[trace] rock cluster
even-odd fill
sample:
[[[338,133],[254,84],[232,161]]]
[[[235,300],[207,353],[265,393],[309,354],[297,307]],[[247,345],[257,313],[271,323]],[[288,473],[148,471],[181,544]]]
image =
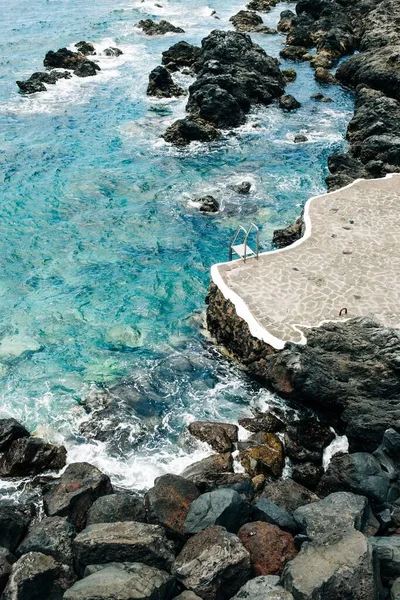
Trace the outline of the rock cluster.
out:
[[[160,20],[158,23],[153,21],[152,19],[146,19],[138,22],[136,26],[142,30],[145,34],[150,36],[159,35],[164,35],[168,33],[184,33],[184,29],[177,27],[165,20]]]

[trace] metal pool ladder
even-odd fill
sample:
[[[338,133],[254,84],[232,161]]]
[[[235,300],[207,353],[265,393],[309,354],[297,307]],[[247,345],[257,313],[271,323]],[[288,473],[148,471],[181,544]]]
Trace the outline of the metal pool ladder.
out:
[[[237,254],[245,263],[247,258],[255,257],[257,260],[259,255],[259,230],[257,226],[252,222],[247,230],[241,225],[238,226],[232,239],[229,250],[229,260],[232,261],[233,253]],[[256,248],[254,252],[247,244],[248,236],[254,230],[255,234]],[[239,244],[235,244],[240,234],[244,234],[243,237],[243,243]]]

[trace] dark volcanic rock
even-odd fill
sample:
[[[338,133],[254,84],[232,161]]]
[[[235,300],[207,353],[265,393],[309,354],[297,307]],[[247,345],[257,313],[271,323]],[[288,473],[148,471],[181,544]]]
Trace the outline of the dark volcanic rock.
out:
[[[206,196],[198,199],[197,201],[201,204],[200,208],[200,212],[206,212],[213,213],[218,212],[218,211],[220,207],[219,203],[213,196],[209,195]]]
[[[285,83],[293,82],[297,77],[297,73],[295,69],[293,68],[288,68],[281,71],[284,77]]]
[[[290,94],[283,94],[279,99],[279,107],[286,111],[291,111],[300,108],[301,104]]]
[[[47,91],[47,89],[44,84],[40,81],[35,79],[33,80],[29,79],[25,81],[16,81],[16,82],[18,86],[21,91],[22,92],[26,94],[32,94],[38,92]]]
[[[254,433],[263,432],[269,432],[274,433],[279,432],[284,430],[286,426],[284,422],[271,412],[265,413],[257,413],[254,418],[245,418],[239,419],[239,425],[248,430]]]
[[[145,20],[141,20],[137,25],[145,34],[150,36],[157,35],[163,35],[167,33],[184,33],[184,29],[177,27],[165,20],[160,20],[159,24],[150,19]]]
[[[116,47],[110,47],[105,49],[104,48],[103,52],[106,56],[113,57],[117,57],[123,54],[122,50]]]
[[[285,446],[286,454],[291,458],[297,461],[310,462],[321,464],[322,460],[322,455],[323,449],[331,443],[335,437],[334,433],[330,429],[330,428],[315,421],[307,419],[294,422],[287,427],[285,434]]]
[[[264,25],[262,19],[256,12],[252,11],[248,11],[240,10],[237,14],[233,16],[229,19],[233,24],[236,30],[240,32],[246,32],[269,33],[277,33],[276,31]]]
[[[162,526],[127,521],[119,523],[102,523],[88,526],[85,530],[78,534],[73,543],[78,571],[82,572],[87,565],[102,564],[113,562],[141,562],[150,566],[168,570],[171,566],[174,559],[171,543],[167,539]]]
[[[290,29],[292,25],[293,19],[295,19],[296,15],[293,11],[289,10],[285,10],[280,13],[280,19],[277,26],[278,31],[285,33],[287,33]]]
[[[303,134],[296,134],[293,141],[295,142],[293,143],[303,143],[308,141],[308,137]]]
[[[251,190],[251,183],[247,181],[243,181],[243,182],[233,186],[234,191],[239,194],[244,195],[249,194]]]
[[[189,144],[193,141],[209,142],[214,141],[219,139],[221,135],[219,131],[212,125],[203,120],[190,118],[186,117],[186,118],[178,120],[168,127],[163,136],[166,141],[178,146],[185,146]]]
[[[295,482],[292,479],[288,478],[272,482],[266,484],[261,497],[265,497],[288,512],[291,513],[299,507],[319,500],[318,496],[301,485]]]
[[[102,496],[95,501],[90,508],[87,515],[87,524],[118,522],[129,521],[146,522],[146,513],[143,498],[134,494],[120,492],[109,495]]]
[[[284,457],[282,441],[273,433],[262,434],[262,443],[249,447],[241,451],[238,458],[247,473],[253,477],[260,474],[277,477],[281,475],[284,465]]]
[[[39,552],[43,554],[52,556],[57,561],[65,564],[72,565],[73,561],[72,548],[72,541],[75,536],[75,530],[73,526],[66,518],[58,517],[52,517],[44,519],[32,527],[27,535],[18,547],[15,553],[17,557],[30,552]]]
[[[56,562],[53,557],[36,552],[32,552],[24,555],[16,562],[12,566],[12,571],[2,598],[4,600],[61,600],[65,591],[74,583],[75,577],[70,567],[66,565]]]
[[[230,599],[251,576],[250,559],[249,554],[236,535],[227,532],[223,527],[216,526],[207,529],[190,538],[176,559],[172,569],[172,574],[188,589],[193,591],[204,600],[212,600],[223,595]]]
[[[305,59],[303,58],[307,53],[307,48],[303,46],[298,46],[286,45],[278,54],[283,58],[287,60],[299,61],[303,61]]]
[[[260,497],[254,504],[252,511],[252,516],[254,521],[262,521],[277,526],[294,534],[297,531],[298,527],[292,515],[283,508],[275,504],[265,497]]]
[[[6,504],[3,499],[0,504],[0,548],[4,548],[13,552],[26,532],[33,515],[32,508],[31,506],[8,504]]]
[[[181,41],[171,47],[162,53],[162,64],[166,66],[170,70],[176,71],[177,70],[184,67],[192,67],[199,56],[201,51],[199,47],[195,46],[184,41]]]
[[[176,96],[180,96],[185,94],[185,90],[174,83],[169,71],[164,66],[158,66],[149,74],[149,83],[147,89],[147,95],[162,98],[168,98]]]
[[[230,92],[220,86],[221,77],[216,83],[213,82],[207,83],[207,77],[199,82],[199,78],[189,89],[190,96],[187,107],[190,113],[203,120],[210,123],[216,127],[223,128],[228,128],[237,127],[245,122],[245,113],[236,98]]]
[[[315,71],[314,76],[317,82],[328,85],[332,85],[337,83],[337,81],[335,77],[328,71],[328,69],[321,67],[317,67]]]
[[[189,432],[195,437],[201,441],[206,442],[218,453],[223,453],[232,451],[234,448],[234,444],[238,439],[238,428],[236,425],[225,423],[198,421],[196,421],[191,423],[188,427]]]
[[[388,493],[390,480],[387,472],[382,469],[378,461],[371,454],[360,452],[352,454],[340,454],[334,455],[327,470],[321,480],[317,490],[318,494],[322,496],[326,496],[333,492],[342,491],[348,491],[365,496],[374,503],[379,505],[386,501]]]
[[[272,7],[276,6],[278,0],[252,0],[247,4],[246,8],[253,11],[262,12],[270,12],[271,8]]]
[[[216,454],[190,465],[181,473],[181,476],[193,482],[198,487],[201,492],[205,491],[208,486],[213,484],[215,480],[223,474],[233,473],[233,460],[232,455],[227,453],[228,454]]]
[[[63,468],[66,463],[66,449],[62,446],[57,446],[47,443],[42,439],[31,437],[25,437],[13,441],[6,452],[0,458],[0,477],[21,477],[31,475],[35,475],[47,470],[57,470]]]
[[[87,60],[83,54],[79,52],[73,52],[65,48],[61,48],[55,52],[51,51],[47,52],[44,61],[44,66],[48,68],[55,68],[76,69],[80,62]]]
[[[294,545],[293,538],[289,533],[282,531],[279,527],[263,522],[258,521],[244,525],[239,531],[238,536],[250,555],[251,564],[256,575],[280,575],[282,572],[287,561],[291,560],[296,556],[297,552]]]
[[[139,563],[129,563],[112,563],[105,565],[94,565],[90,567],[90,573],[83,579],[77,582],[65,593],[63,600],[119,600],[169,600],[175,592],[175,585],[174,578],[165,571]]]
[[[240,527],[249,520],[249,503],[243,499],[239,493],[234,490],[222,488],[203,494],[192,502],[185,523],[185,533],[192,534],[198,533],[209,527],[216,525],[224,526],[227,531],[236,534]]]
[[[7,450],[13,441],[25,437],[29,437],[29,433],[19,422],[12,418],[7,418],[5,419],[0,419],[0,452],[3,452]]]
[[[68,516],[78,531],[85,527],[88,511],[96,499],[102,496],[112,493],[112,488],[109,477],[102,473],[95,467],[87,463],[74,463],[69,465],[61,477],[60,482],[44,496],[44,505],[46,512],[49,516]]]
[[[273,237],[272,241],[275,246],[279,248],[283,248],[293,243],[302,237],[304,233],[305,227],[304,221],[301,215],[294,223],[282,229],[278,229],[273,232]]]
[[[95,55],[96,53],[94,45],[92,43],[84,41],[81,41],[77,43],[76,42],[75,46],[79,52],[85,55]]]
[[[294,464],[291,476],[293,480],[302,485],[313,491],[316,489],[324,472],[322,465],[318,465],[313,462],[302,462]]]
[[[272,381],[275,388],[314,407],[322,414],[335,415],[348,436],[351,450],[374,450],[380,442],[384,431],[400,418],[400,380],[398,376],[398,349],[400,342],[400,333],[396,330],[386,328],[365,317],[352,319],[342,323],[331,323],[309,330],[305,347],[289,343],[281,353],[273,355],[269,362],[267,378]]]
[[[38,91],[46,91],[47,88],[44,85],[44,83],[49,84],[55,84],[60,79],[68,79],[72,77],[71,73],[67,71],[62,72],[54,70],[49,72],[36,72],[32,74],[28,80],[24,81],[17,81],[17,84],[21,91],[27,94],[34,93]]]
[[[391,582],[400,576],[400,536],[383,537],[371,537],[370,540],[373,548],[374,556],[379,560],[380,572],[381,576],[385,583]]]
[[[9,576],[11,572],[11,564],[8,559],[7,554],[3,551],[0,550],[0,594],[2,594],[8,580]]]
[[[97,75],[97,73],[100,69],[99,65],[94,62],[90,60],[85,60],[80,62],[74,70],[74,75],[81,77],[87,77]]]
[[[150,489],[146,495],[145,499],[149,522],[162,525],[172,537],[183,538],[185,531],[185,520],[192,504],[200,495],[198,488],[189,480],[177,475],[166,474],[156,479],[154,487]]]

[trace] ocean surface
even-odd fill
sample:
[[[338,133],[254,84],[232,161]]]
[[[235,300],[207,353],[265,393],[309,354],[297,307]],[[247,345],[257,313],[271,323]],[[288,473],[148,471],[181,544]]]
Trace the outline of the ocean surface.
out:
[[[0,0],[2,31],[0,42],[0,160],[1,187],[0,236],[0,417],[13,416],[45,438],[68,446],[69,461],[88,460],[110,474],[116,484],[136,489],[149,487],[156,476],[168,471],[179,473],[186,465],[208,454],[207,447],[189,439],[184,426],[194,419],[235,420],[250,413],[250,406],[283,406],[281,401],[252,381],[211,343],[204,331],[205,300],[211,264],[227,260],[229,241],[237,225],[255,222],[261,229],[262,250],[269,250],[273,230],[296,219],[308,197],[325,191],[327,155],[345,146],[344,133],[354,107],[351,94],[339,87],[324,88],[315,83],[308,63],[282,63],[282,67],[295,66],[299,77],[286,88],[303,104],[295,113],[284,113],[276,106],[258,108],[251,113],[246,124],[212,145],[193,144],[183,151],[170,147],[160,137],[170,123],[184,114],[185,99],[156,100],[145,97],[149,72],[160,63],[162,52],[181,39],[197,44],[213,29],[233,29],[228,19],[245,6],[239,2],[192,0],[181,1],[73,0]],[[23,97],[14,82],[42,69],[45,52],[72,46],[81,39],[94,43],[101,72],[94,78],[63,80],[43,93]],[[82,402],[94,389],[129,382],[126,398],[122,395],[110,426],[105,420],[101,439],[90,439],[81,433],[82,422],[89,419]],[[167,19],[186,32],[148,38],[134,25],[142,18]],[[256,34],[251,37],[270,54],[277,57],[285,38],[281,35]],[[195,199],[210,193],[222,202],[222,210],[214,216],[200,213]],[[281,11],[295,5],[283,2],[262,18],[268,26],[276,26]],[[237,196],[231,185],[245,180],[252,182],[252,194]],[[123,56],[109,59],[100,52],[109,45],[122,48]],[[335,101],[319,104],[309,97],[320,90]],[[189,86],[192,78],[178,73],[174,78],[180,85]],[[305,133],[310,140],[302,145],[292,142],[296,133]],[[0,496],[15,484],[0,484]]]

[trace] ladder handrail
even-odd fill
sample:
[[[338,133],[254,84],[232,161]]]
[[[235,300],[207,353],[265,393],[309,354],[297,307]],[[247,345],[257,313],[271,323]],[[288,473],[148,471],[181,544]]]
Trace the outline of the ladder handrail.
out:
[[[230,246],[229,255],[229,259],[231,262],[232,258],[232,248],[241,230],[242,231],[243,231],[245,235],[245,239],[246,238],[247,232],[245,228],[241,225],[239,225],[236,230],[231,242]]]
[[[238,226],[232,239],[229,250],[229,261],[232,261],[233,249],[234,244],[240,232],[244,232],[244,254],[242,257],[245,263],[247,258],[247,242],[250,232],[254,229],[256,233],[256,250],[254,254],[257,260],[259,256],[259,228],[253,223],[251,223],[247,230],[241,225]]]

